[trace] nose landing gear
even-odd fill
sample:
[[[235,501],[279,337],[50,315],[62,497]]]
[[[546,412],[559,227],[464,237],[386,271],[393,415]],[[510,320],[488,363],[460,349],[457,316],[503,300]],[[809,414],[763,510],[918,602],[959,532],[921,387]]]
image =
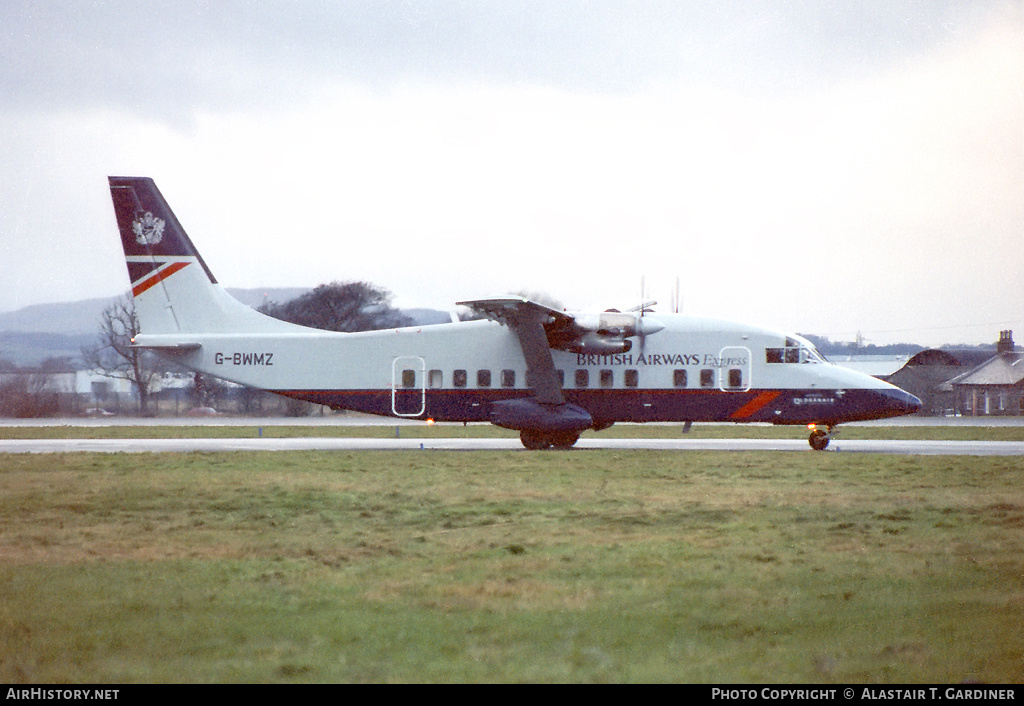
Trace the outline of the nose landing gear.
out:
[[[809,443],[812,448],[817,451],[822,451],[828,446],[831,439],[831,434],[833,429],[833,425],[827,425],[828,432],[819,428],[815,425],[810,425],[812,430],[809,439]]]

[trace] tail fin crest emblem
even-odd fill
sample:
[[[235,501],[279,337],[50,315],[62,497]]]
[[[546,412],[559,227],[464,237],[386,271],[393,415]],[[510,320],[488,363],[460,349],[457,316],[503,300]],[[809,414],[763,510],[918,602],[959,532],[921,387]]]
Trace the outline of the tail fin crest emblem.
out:
[[[152,213],[147,211],[135,218],[132,224],[132,229],[136,236],[136,242],[141,245],[156,245],[162,240],[165,224],[164,220],[154,216]]]

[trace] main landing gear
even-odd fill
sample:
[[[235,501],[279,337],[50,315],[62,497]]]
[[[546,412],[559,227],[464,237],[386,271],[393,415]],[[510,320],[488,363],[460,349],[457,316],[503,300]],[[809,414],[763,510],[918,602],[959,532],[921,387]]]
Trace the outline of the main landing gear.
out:
[[[828,446],[831,439],[831,435],[833,430],[833,425],[827,425],[828,432],[815,426],[817,425],[811,425],[812,430],[809,439],[809,443],[812,448],[817,451],[822,451]]]
[[[575,444],[580,435],[578,432],[545,432],[533,430],[522,430],[520,433],[521,442],[528,450],[540,450],[549,448],[562,449],[569,449]]]

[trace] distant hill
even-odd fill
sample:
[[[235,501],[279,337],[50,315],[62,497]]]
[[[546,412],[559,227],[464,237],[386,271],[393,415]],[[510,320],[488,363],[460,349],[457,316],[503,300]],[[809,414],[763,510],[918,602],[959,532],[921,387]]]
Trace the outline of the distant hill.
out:
[[[95,344],[102,313],[117,297],[110,297],[60,303],[31,305],[14,311],[0,313],[0,358],[20,366],[34,366],[49,358],[69,357],[78,360],[82,347]],[[253,289],[227,288],[229,293],[244,304],[255,308],[268,301],[286,302],[308,291],[308,288],[259,288]],[[450,322],[449,313],[431,309],[410,309],[402,311],[418,325]]]
[[[71,335],[84,334],[95,334],[102,313],[114,298],[97,298],[74,302],[32,305],[15,311],[0,313],[0,338],[9,332],[30,333],[42,333]]]
[[[9,332],[32,333],[56,333],[68,335],[86,334],[95,335],[102,313],[117,297],[110,297],[59,303],[31,305],[14,311],[0,313],[0,336]],[[302,288],[233,289],[226,290],[240,301],[254,308],[268,300],[287,301],[309,290]]]
[[[48,359],[59,358],[71,358],[75,367],[79,366],[82,347],[95,345],[96,336],[95,332],[90,334],[81,333],[69,334],[62,334],[35,332],[0,331],[0,360],[7,361],[19,367],[34,367]]]

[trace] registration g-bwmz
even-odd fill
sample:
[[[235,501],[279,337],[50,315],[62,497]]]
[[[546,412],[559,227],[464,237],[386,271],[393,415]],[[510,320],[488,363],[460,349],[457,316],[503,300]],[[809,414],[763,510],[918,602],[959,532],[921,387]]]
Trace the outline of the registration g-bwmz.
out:
[[[365,332],[341,333],[306,328],[266,316],[233,299],[219,284],[150,178],[110,177],[109,182],[141,331],[134,343],[194,370],[247,386],[340,409],[388,416],[458,422],[486,422],[517,431],[527,449],[570,448],[585,430],[603,430],[618,422],[756,422],[811,426],[810,445],[824,450],[837,423],[909,415],[920,408],[919,399],[881,380],[827,363],[808,341],[796,335],[724,321],[653,312],[641,305],[636,311],[563,312],[523,298],[509,297],[458,302],[483,316],[475,320]]]

